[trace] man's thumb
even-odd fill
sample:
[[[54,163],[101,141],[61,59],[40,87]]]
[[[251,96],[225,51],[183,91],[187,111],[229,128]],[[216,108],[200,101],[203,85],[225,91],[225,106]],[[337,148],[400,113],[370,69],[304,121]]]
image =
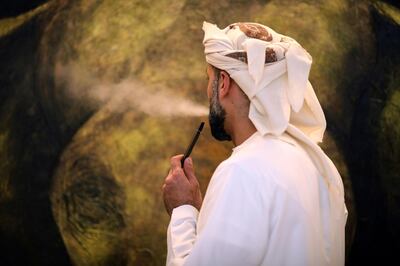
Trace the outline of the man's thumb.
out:
[[[197,181],[197,178],[195,177],[194,170],[193,162],[191,158],[189,156],[184,162],[184,170],[187,177],[190,182],[195,181]]]

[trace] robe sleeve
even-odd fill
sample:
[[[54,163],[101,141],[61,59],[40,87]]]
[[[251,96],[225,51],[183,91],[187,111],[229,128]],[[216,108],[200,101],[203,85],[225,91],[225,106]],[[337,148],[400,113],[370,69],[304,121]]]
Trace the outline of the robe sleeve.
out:
[[[258,175],[245,170],[235,164],[227,165],[217,170],[210,183],[198,218],[197,210],[189,205],[184,205],[174,209],[168,229],[167,243],[168,247],[167,265],[255,265],[260,264],[265,254],[268,242],[269,210],[269,198],[268,187],[264,179]]]

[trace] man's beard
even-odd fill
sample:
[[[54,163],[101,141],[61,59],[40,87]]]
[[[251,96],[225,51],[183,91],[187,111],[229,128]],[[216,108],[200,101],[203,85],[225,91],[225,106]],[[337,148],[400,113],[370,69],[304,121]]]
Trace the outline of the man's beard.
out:
[[[218,84],[219,78],[216,78],[213,83],[212,93],[212,97],[210,102],[209,121],[212,136],[216,139],[220,141],[231,141],[232,139],[230,135],[225,131],[224,127],[224,123],[226,115],[225,109],[222,106],[219,101],[218,96]]]

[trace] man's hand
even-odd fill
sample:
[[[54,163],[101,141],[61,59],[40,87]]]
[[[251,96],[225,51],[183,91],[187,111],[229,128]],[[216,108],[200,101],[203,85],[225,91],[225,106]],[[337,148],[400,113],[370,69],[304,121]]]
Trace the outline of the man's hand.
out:
[[[197,178],[195,177],[192,159],[190,157],[185,160],[184,165],[184,169],[181,168],[181,160],[184,155],[177,155],[171,158],[171,167],[168,176],[166,177],[162,188],[163,192],[164,203],[167,211],[170,216],[173,209],[182,205],[188,204],[193,206],[199,210],[201,206],[202,202],[202,197]]]

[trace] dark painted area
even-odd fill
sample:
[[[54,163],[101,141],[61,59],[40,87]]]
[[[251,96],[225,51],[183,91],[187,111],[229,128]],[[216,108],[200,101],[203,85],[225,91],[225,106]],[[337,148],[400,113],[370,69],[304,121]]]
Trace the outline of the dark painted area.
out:
[[[69,257],[52,215],[49,194],[53,169],[57,164],[58,156],[62,149],[61,140],[54,137],[42,108],[34,92],[34,78],[36,66],[36,60],[41,31],[37,19],[33,19],[20,27],[12,34],[3,37],[0,41],[0,60],[1,64],[0,79],[0,129],[8,131],[7,149],[10,177],[8,185],[10,189],[11,197],[0,202],[0,265],[70,265]]]
[[[351,134],[346,151],[346,155],[351,173],[358,217],[357,230],[347,265],[384,265],[397,260],[400,243],[400,227],[398,223],[400,217],[394,215],[394,210],[388,208],[387,195],[399,190],[400,188],[382,186],[385,178],[379,168],[381,166],[385,167],[385,162],[379,163],[379,149],[383,148],[389,151],[389,147],[381,147],[377,139],[380,131],[381,114],[392,92],[388,88],[393,75],[398,75],[400,67],[400,56],[399,52],[400,42],[400,27],[391,20],[375,10],[371,9],[373,16],[374,28],[376,39],[377,54],[369,72],[365,73],[364,81],[361,85],[364,89],[355,103],[356,109],[352,124]],[[394,232],[387,231],[389,225],[395,228]],[[400,208],[399,201],[396,208]],[[391,147],[395,149],[400,147]]]
[[[397,7],[398,8],[400,8],[400,1],[396,0],[385,0],[382,2],[385,2]]]
[[[48,1],[49,0],[14,0],[10,1],[6,0],[4,0],[0,2],[0,19],[2,18],[9,17],[13,17],[26,12],[35,8],[44,3]]]

